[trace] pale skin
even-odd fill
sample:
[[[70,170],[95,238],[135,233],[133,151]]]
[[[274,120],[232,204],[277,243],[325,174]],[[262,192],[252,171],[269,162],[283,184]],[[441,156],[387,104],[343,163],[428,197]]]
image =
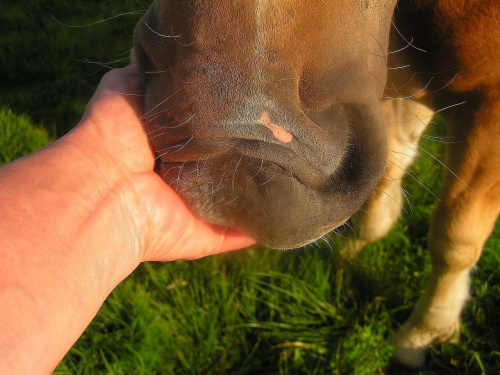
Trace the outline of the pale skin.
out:
[[[134,66],[107,73],[89,104],[80,124],[71,132],[40,151],[0,167],[0,328],[0,368],[8,374],[49,374],[89,324],[110,292],[143,261],[170,261],[180,259],[194,259],[245,247],[255,243],[252,239],[235,231],[210,225],[198,220],[186,207],[178,196],[153,172],[154,156],[141,123],[141,83]]]

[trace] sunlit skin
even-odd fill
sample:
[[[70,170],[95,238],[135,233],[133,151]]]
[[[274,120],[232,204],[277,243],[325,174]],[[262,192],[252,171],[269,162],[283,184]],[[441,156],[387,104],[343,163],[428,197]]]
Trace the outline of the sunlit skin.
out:
[[[0,168],[0,298],[0,369],[8,374],[45,374],[51,372],[88,325],[109,293],[143,261],[170,261],[178,259],[194,259],[250,246],[254,241],[245,235],[206,224],[195,218],[178,197],[153,170],[155,160],[141,122],[141,85],[134,66],[107,73],[89,104],[81,122],[74,130],[42,150]]]

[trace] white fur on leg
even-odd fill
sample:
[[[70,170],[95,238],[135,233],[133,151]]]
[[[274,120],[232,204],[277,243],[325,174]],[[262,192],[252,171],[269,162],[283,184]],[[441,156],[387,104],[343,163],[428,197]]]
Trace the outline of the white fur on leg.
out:
[[[358,212],[352,220],[352,224],[356,233],[356,238],[349,239],[345,247],[348,253],[354,254],[358,252],[368,243],[378,240],[388,233],[398,218],[404,204],[401,183],[406,170],[412,163],[417,153],[419,140],[423,132],[432,119],[433,111],[425,106],[411,100],[384,100],[381,106],[387,134],[389,154],[385,172],[383,177],[378,184],[376,190],[372,193],[362,211]]]
[[[391,340],[394,348],[393,358],[408,367],[419,368],[425,366],[425,355],[430,344],[459,338],[459,317],[462,309],[468,297],[469,283],[469,271],[465,270],[458,273],[433,275],[426,291],[417,304],[412,314]]]

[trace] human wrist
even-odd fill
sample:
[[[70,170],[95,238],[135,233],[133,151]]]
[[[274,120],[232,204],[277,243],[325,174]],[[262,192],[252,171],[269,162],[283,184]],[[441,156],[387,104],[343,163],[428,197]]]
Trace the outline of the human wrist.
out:
[[[89,206],[88,215],[96,214],[99,219],[103,221],[103,226],[95,233],[95,237],[101,237],[104,243],[111,233],[116,233],[111,245],[119,252],[115,255],[129,261],[130,269],[123,270],[128,274],[140,263],[147,246],[148,226],[140,196],[136,186],[136,179],[144,170],[143,166],[128,166],[119,156],[124,154],[119,143],[109,139],[110,134],[104,134],[94,124],[82,122],[75,130],[60,140],[65,143],[63,147],[69,152],[74,153],[79,160],[79,169],[81,174],[79,178],[80,184],[75,191]]]
[[[74,135],[55,142],[39,152],[0,168],[0,208],[2,219],[0,233],[2,239],[0,292],[3,305],[0,345],[4,356],[16,359],[30,354],[31,361],[10,361],[13,370],[23,368],[22,363],[33,363],[40,369],[50,370],[54,363],[45,361],[52,356],[48,352],[56,353],[51,361],[60,359],[89,323],[111,290],[139,264],[141,247],[141,222],[130,223],[132,212],[138,206],[133,203],[134,192],[125,174],[114,169],[101,152],[94,148],[92,156],[82,156],[82,145],[75,146]],[[96,164],[109,163],[110,174],[106,176]],[[22,373],[34,373],[32,368]],[[25,312],[13,315],[13,311]]]

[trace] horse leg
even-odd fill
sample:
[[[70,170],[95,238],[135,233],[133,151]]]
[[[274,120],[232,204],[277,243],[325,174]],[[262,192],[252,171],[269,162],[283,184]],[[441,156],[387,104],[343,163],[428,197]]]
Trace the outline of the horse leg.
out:
[[[433,116],[433,111],[427,107],[412,100],[401,99],[397,100],[389,99],[383,101],[381,106],[387,135],[389,153],[384,175],[364,206],[350,221],[356,235],[346,240],[345,247],[346,252],[353,255],[360,251],[366,244],[373,242],[385,236],[390,230],[399,217],[404,203],[404,199],[401,186],[403,176],[408,168],[413,162],[418,150],[418,143],[422,133],[430,122]]]
[[[422,367],[425,363],[425,354],[429,344],[452,338],[457,338],[459,331],[459,316],[468,297],[469,281],[469,271],[475,264],[480,256],[484,243],[492,231],[500,209],[500,148],[498,144],[500,139],[500,98],[484,98],[478,99],[470,98],[467,104],[454,111],[449,120],[451,125],[449,131],[451,137],[456,143],[447,144],[446,163],[449,169],[445,174],[440,200],[436,207],[431,220],[428,241],[432,264],[432,271],[427,289],[416,305],[410,317],[393,338],[394,352],[395,359],[409,367]]]

